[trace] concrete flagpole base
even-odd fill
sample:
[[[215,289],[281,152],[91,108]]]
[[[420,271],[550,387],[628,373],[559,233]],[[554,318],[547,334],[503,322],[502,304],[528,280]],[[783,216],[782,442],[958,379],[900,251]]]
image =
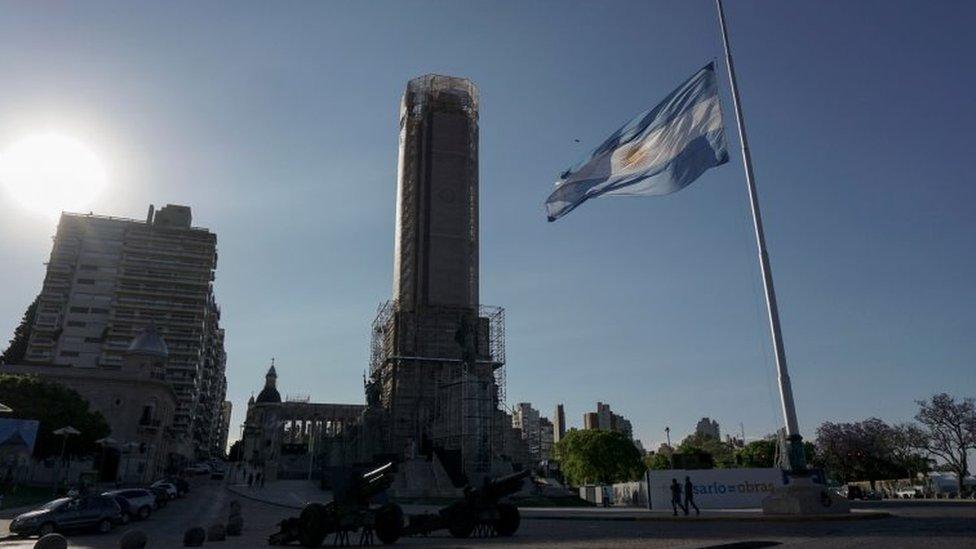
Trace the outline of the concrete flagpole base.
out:
[[[827,515],[850,514],[850,505],[847,499],[826,489],[825,485],[816,483],[811,478],[797,477],[792,477],[789,484],[775,489],[772,494],[765,498],[762,502],[763,515]]]

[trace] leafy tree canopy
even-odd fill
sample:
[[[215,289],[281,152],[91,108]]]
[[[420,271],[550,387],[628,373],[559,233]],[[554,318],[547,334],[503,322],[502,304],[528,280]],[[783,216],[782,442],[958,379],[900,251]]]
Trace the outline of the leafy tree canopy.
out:
[[[688,436],[680,443],[677,449],[678,454],[708,454],[716,468],[734,468],[736,464],[732,446],[713,437],[696,433]]]
[[[80,435],[68,437],[65,449],[66,455],[85,455],[93,453],[96,448],[96,440],[108,436],[110,432],[109,426],[100,412],[89,410],[88,402],[75,391],[58,384],[31,376],[0,374],[0,401],[14,410],[5,417],[21,419],[34,419],[40,422],[37,440],[35,444],[34,456],[39,459],[60,455],[63,438],[52,432],[66,426],[71,426],[80,431]]]
[[[0,356],[0,364],[17,364],[23,362],[32,330],[38,304],[38,300],[36,298],[28,308],[23,317],[21,322],[15,330],[13,339],[11,339],[9,345]]]
[[[739,467],[748,468],[769,468],[774,467],[777,450],[777,443],[775,439],[766,439],[750,442],[736,452],[735,457],[735,461]]]
[[[969,453],[976,450],[976,399],[965,398],[960,401],[945,393],[940,393],[925,401],[917,401],[919,411],[915,418],[922,427],[904,426],[902,431],[903,439],[908,445],[942,461],[948,468],[957,475],[957,488],[959,495],[964,493],[964,478],[970,473],[969,462]]]
[[[555,454],[560,463],[561,470],[570,484],[577,485],[592,483],[610,483],[636,480],[646,471],[640,453],[631,440],[621,433],[601,430],[572,430],[555,445]]]
[[[643,460],[647,469],[654,470],[663,470],[670,469],[670,459],[669,455],[661,452],[646,455]]]
[[[900,432],[876,417],[864,421],[849,423],[836,423],[826,422],[817,429],[817,437],[815,463],[826,469],[828,475],[842,482],[867,480],[873,484],[877,480],[908,477],[910,473],[911,457],[905,454],[899,449]]]

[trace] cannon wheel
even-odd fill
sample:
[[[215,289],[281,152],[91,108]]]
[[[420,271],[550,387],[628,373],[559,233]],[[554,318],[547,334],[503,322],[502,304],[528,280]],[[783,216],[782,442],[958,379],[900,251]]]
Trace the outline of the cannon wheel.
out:
[[[299,529],[299,541],[303,547],[320,547],[325,538],[326,534],[324,522],[326,517],[325,506],[318,503],[311,503],[303,509],[299,517],[300,522]]]
[[[395,543],[399,539],[402,534],[403,524],[403,512],[399,505],[394,503],[382,506],[376,511],[375,528],[376,535],[382,543],[387,545]]]
[[[448,522],[448,529],[453,538],[469,538],[476,526],[476,517],[470,512],[466,510],[460,510],[454,512],[451,516]]]
[[[518,529],[520,525],[520,514],[518,508],[512,504],[504,503],[499,503],[497,506],[499,517],[495,525],[495,529],[497,534],[504,537],[512,536]]]

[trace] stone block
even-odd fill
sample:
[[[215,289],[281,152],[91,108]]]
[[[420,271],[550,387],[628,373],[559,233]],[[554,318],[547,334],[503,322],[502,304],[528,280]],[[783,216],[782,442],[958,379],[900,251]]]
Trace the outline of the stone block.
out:
[[[142,530],[129,530],[122,536],[119,542],[119,549],[143,549],[147,547],[148,543],[147,535]]]
[[[766,497],[762,503],[764,515],[823,515],[850,514],[850,505],[848,501],[827,489],[824,485],[815,483],[811,479],[794,477],[788,485],[775,489],[772,494]]]
[[[198,547],[203,545],[207,538],[206,531],[201,527],[198,526],[189,528],[185,533],[183,539],[183,545],[186,547]]]

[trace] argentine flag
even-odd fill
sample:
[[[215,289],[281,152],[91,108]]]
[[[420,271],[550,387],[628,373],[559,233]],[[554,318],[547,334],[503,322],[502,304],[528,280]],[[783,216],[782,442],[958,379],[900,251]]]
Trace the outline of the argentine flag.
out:
[[[671,194],[689,185],[708,169],[728,162],[722,115],[713,63],[709,63],[675,90],[657,106],[640,114],[615,132],[584,161],[563,173],[546,202],[548,221],[555,221],[589,199],[601,196],[630,196]]]

